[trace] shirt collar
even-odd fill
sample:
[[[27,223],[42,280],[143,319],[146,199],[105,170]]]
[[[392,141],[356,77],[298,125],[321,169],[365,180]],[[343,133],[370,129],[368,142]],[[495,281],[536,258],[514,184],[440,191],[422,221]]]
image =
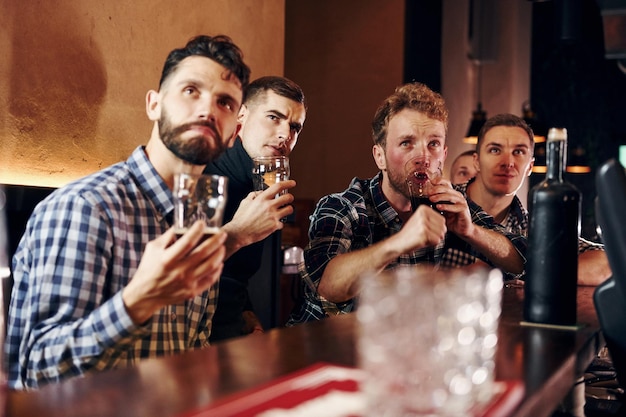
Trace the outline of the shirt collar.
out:
[[[508,228],[515,227],[516,229],[519,228],[520,232],[517,233],[523,234],[528,228],[528,213],[517,196],[515,196],[511,204],[510,209],[506,223],[507,223]]]
[[[156,170],[146,154],[144,146],[138,146],[128,158],[127,163],[131,174],[135,179],[136,183],[143,195],[151,201],[159,215],[163,218],[167,218],[173,214],[174,205],[173,204],[173,194],[165,182]]]
[[[246,185],[246,187],[251,187],[252,179],[252,174],[253,164],[252,159],[248,154],[243,146],[242,139],[238,136],[235,140],[233,146],[225,151],[218,159],[208,165],[217,169],[220,175],[225,175],[229,177],[229,181],[235,181]],[[212,173],[213,169],[209,168]]]
[[[467,195],[467,191],[468,185],[474,182],[476,178],[475,177],[464,183],[460,184],[454,184],[453,187],[456,190],[462,193],[465,198],[469,200],[468,196]]]
[[[528,213],[517,196],[514,197],[510,205],[509,212],[505,220],[508,229],[511,229],[511,224],[516,230],[518,227],[523,230],[527,229],[528,219]],[[453,186],[457,191],[461,192],[468,201],[471,206],[480,207],[469,198],[467,194],[467,187],[476,180],[476,176],[467,182],[462,184],[457,184]]]
[[[369,186],[369,191],[373,201],[375,210],[377,211],[383,221],[388,224],[394,222],[398,218],[398,214],[393,208],[383,194],[381,184],[382,172],[380,172],[371,179]]]

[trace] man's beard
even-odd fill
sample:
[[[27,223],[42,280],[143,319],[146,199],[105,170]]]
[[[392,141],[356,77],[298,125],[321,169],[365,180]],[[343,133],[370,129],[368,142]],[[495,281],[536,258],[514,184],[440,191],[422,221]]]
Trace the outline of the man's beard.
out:
[[[179,126],[173,127],[166,112],[163,111],[162,116],[158,123],[160,137],[167,149],[169,150],[179,158],[194,165],[205,165],[211,162],[220,156],[227,148],[227,143],[225,143],[212,122],[208,121],[199,121],[191,123],[187,123]],[[214,143],[201,134],[183,140],[181,134],[195,126],[206,126],[213,132],[214,138]]]
[[[389,169],[390,165],[391,164],[387,163],[387,175],[391,188],[397,192],[401,194],[408,199],[410,199],[410,194],[408,184],[405,177],[404,172],[400,173],[393,169]]]

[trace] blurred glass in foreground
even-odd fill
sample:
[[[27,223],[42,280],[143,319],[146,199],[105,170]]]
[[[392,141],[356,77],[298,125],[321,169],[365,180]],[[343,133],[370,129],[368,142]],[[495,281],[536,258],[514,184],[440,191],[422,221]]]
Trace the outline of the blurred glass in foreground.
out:
[[[479,267],[468,270],[440,271],[416,267],[405,267],[375,275],[363,276],[357,316],[359,325],[358,351],[360,367],[366,371],[366,377],[362,389],[367,399],[366,416],[452,416],[467,415],[469,411],[489,402],[494,392],[494,376],[497,329],[501,311],[502,275],[500,271]]]

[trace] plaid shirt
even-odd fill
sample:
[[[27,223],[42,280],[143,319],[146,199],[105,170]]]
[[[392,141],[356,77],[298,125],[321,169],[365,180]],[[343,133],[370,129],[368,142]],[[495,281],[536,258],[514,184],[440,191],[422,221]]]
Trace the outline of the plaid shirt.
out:
[[[344,192],[323,197],[318,203],[315,211],[311,218],[309,237],[310,242],[304,252],[305,262],[300,268],[300,275],[304,282],[304,301],[290,317],[287,326],[303,322],[322,319],[328,315],[350,312],[355,308],[355,299],[338,304],[327,301],[316,292],[325,268],[329,261],[339,254],[361,249],[383,240],[400,231],[403,225],[402,221],[383,195],[380,184],[382,174],[380,173],[370,180],[353,179],[348,189]],[[411,253],[402,255],[395,261],[388,265],[387,269],[394,268],[400,265],[412,265],[422,263],[440,264],[446,242],[442,241],[437,247],[429,249],[421,249]]]
[[[300,275],[304,282],[304,301],[288,320],[287,326],[313,320],[319,320],[330,315],[351,312],[355,307],[356,300],[352,299],[338,304],[327,301],[317,293],[317,287],[326,266],[331,259],[338,254],[366,247],[384,239],[399,231],[403,223],[383,195],[380,186],[381,173],[370,180],[359,180],[355,178],[345,192],[321,198],[311,219],[309,235],[310,242],[305,252],[305,263],[300,266]],[[474,251],[471,246],[450,232],[446,237],[434,250],[420,250],[411,254],[403,255],[386,268],[391,268],[401,265],[424,263],[431,263],[449,268],[459,267],[473,263],[478,257],[493,266],[492,262],[481,254]],[[527,247],[527,241],[525,235],[507,231],[480,207],[468,200],[472,221],[479,226],[500,232],[507,237],[523,257]],[[466,187],[454,186],[467,198]]]
[[[525,256],[527,245],[527,235],[526,231],[528,223],[528,214],[519,201],[516,196],[512,205],[504,225],[497,223],[493,217],[486,212],[478,205],[471,200],[467,195],[467,187],[475,179],[471,179],[468,183],[453,185],[455,189],[464,195],[468,203],[473,222],[488,229],[494,230],[504,235],[509,239],[526,263]],[[474,249],[470,244],[451,234],[451,238],[448,241],[441,265],[448,268],[466,266],[474,263],[479,259],[493,266],[492,262],[482,254]],[[503,271],[505,280],[517,278],[521,278],[523,274],[516,275],[507,273]]]
[[[144,325],[135,325],[127,313],[120,294],[136,271],[147,243],[161,235],[169,226],[167,219],[173,210],[172,194],[147,158],[143,148],[139,146],[127,160],[72,183],[56,191],[36,207],[29,221],[13,260],[14,286],[10,308],[7,338],[5,346],[9,385],[13,388],[37,387],[47,383],[95,370],[129,366],[141,358],[155,357],[207,345],[217,294],[216,287],[184,303],[168,306],[159,311]]]
[[[467,195],[467,186],[475,180],[475,178],[466,183],[454,186],[455,189],[463,194],[467,200],[475,223],[475,218],[482,217],[484,222],[494,224],[493,228],[508,236],[521,254],[525,254],[529,222],[529,214],[517,196],[514,197],[507,215],[501,224],[496,224],[492,216],[483,211],[481,207],[469,199]],[[444,266],[455,267],[474,263],[477,258],[485,260],[484,256],[472,250],[471,246],[460,242],[456,242],[452,241],[446,250],[442,264]],[[604,245],[592,242],[579,237],[578,251],[580,253],[590,250],[604,250]],[[523,274],[517,275],[505,274],[505,279],[519,278],[523,278]],[[515,243],[520,237],[524,237],[524,245]]]
[[[515,196],[511,204],[511,208],[503,222],[503,225],[507,231],[526,236],[528,235],[529,215],[527,211],[523,206],[521,202],[517,196]],[[578,254],[591,250],[604,250],[604,245],[599,243],[593,242],[580,237],[578,238]]]
[[[514,196],[511,205],[511,209],[504,220],[503,225],[506,230],[512,233],[516,233],[521,235],[528,236],[528,213],[517,196]],[[579,236],[578,239],[578,253],[586,252],[589,250],[604,250],[604,244],[593,242]]]

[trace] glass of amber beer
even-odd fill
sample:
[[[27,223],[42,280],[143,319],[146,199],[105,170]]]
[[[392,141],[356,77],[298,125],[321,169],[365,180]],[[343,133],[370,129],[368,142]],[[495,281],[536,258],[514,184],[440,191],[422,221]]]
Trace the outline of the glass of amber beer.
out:
[[[286,156],[263,156],[253,158],[253,171],[252,169],[254,189],[256,191],[262,191],[266,189],[270,186],[278,182],[288,180],[290,176],[289,158]]]

